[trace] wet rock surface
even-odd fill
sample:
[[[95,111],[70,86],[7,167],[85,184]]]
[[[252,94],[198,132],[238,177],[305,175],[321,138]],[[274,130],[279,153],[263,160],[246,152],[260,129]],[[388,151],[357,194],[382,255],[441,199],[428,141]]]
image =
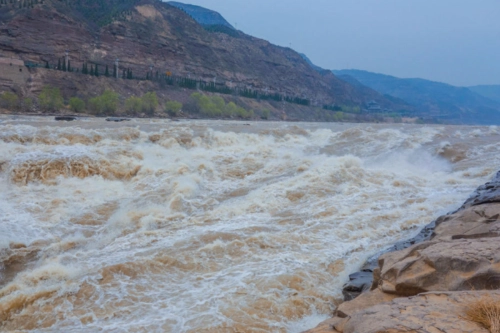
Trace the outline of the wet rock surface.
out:
[[[396,244],[379,256],[373,257],[362,267],[361,271],[351,275],[350,280],[344,287],[343,293],[346,301],[337,308],[333,317],[307,333],[337,332],[342,333],[386,333],[409,332],[415,333],[442,332],[489,332],[486,328],[466,318],[466,312],[470,304],[485,297],[500,301],[500,172],[491,181],[477,189],[465,203],[456,211],[441,217],[424,228],[416,237]]]
[[[379,255],[377,255],[367,261],[359,272],[354,273],[349,276],[350,281],[344,285],[343,290],[344,301],[349,301],[354,299],[363,293],[369,291],[372,286],[374,278],[373,277],[378,265],[378,259]],[[436,225],[436,221],[434,221],[423,228],[418,235],[410,239],[398,242],[386,250],[384,253],[398,251],[408,248],[414,245],[430,239]]]
[[[500,202],[500,172],[498,172],[493,179],[489,182],[479,187],[469,198],[460,209],[462,209],[487,203],[491,203]]]
[[[386,254],[379,259],[380,273],[381,277],[377,284],[380,290],[387,293],[405,296],[412,296],[423,292],[436,291],[481,290],[491,290],[500,289],[500,238],[459,239],[446,241],[430,241],[418,244],[405,250]]]

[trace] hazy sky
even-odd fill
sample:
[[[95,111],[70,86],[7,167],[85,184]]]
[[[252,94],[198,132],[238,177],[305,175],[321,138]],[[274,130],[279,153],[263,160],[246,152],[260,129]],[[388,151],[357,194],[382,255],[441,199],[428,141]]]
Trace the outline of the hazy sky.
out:
[[[305,53],[316,64],[327,69],[361,69],[403,77],[419,77],[457,85],[500,84],[500,0],[291,0],[177,0],[198,5],[218,11],[234,26],[248,34],[265,39],[282,46],[291,46],[296,51]]]

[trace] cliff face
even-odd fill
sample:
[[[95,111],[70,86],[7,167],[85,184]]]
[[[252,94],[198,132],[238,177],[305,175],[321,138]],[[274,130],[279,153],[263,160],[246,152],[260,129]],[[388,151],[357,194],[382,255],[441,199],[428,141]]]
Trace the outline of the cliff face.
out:
[[[311,68],[299,54],[288,48],[277,47],[264,40],[254,38],[239,32],[231,36],[225,33],[211,32],[206,30],[182,10],[162,2],[151,0],[131,0],[119,2],[112,0],[97,1],[85,0],[72,1],[50,0],[40,0],[24,8],[9,4],[0,6],[0,57],[9,57],[42,64],[48,62],[52,67],[62,58],[68,49],[72,68],[81,68],[84,61],[91,65],[98,65],[102,72],[106,64],[112,69],[115,59],[119,58],[120,70],[131,69],[135,75],[145,77],[150,67],[160,73],[171,72],[175,75],[223,84],[233,88],[246,88],[309,99],[313,105],[334,104],[349,104],[362,105],[368,100],[375,100],[384,107],[397,109],[401,107],[373,91],[365,93],[338,79],[330,72],[319,73]]]

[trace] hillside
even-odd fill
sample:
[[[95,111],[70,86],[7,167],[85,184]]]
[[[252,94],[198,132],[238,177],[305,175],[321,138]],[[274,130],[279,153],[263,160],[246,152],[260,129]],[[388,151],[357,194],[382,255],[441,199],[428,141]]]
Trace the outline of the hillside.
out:
[[[302,54],[304,53],[299,53],[301,57],[305,60],[307,64],[315,70],[319,72],[326,70],[314,64],[307,56],[308,55]]]
[[[451,86],[447,84],[420,79],[402,79],[391,76],[358,70],[335,70],[333,74],[349,83],[353,84],[353,79],[368,87],[373,89],[387,97],[392,96],[396,98],[407,102],[417,108],[420,116],[439,119],[448,122],[471,124],[483,124],[500,123],[500,103],[491,100],[467,88]]]
[[[172,1],[167,3],[184,11],[200,24],[204,26],[223,26],[234,30],[234,27],[226,21],[222,15],[217,12],[208,9],[203,7],[188,4]]]
[[[213,86],[211,91],[253,98],[295,102],[312,108],[327,105],[340,105],[363,106],[368,101],[374,100],[386,109],[397,110],[408,106],[401,106],[373,91],[368,94],[337,78],[330,72],[317,72],[308,65],[299,54],[289,48],[279,47],[261,39],[255,38],[234,30],[235,34],[208,29],[200,24],[183,10],[169,4],[154,0],[41,0],[23,3],[27,6],[7,3],[0,6],[0,58],[21,60],[28,64],[30,77],[26,79],[25,84],[3,83],[0,73],[0,86],[15,92],[21,96],[36,96],[44,85],[50,84],[62,88],[65,99],[76,94],[84,97],[99,94],[97,90],[112,87],[123,96],[144,92],[147,86],[168,98],[170,88],[161,83],[174,81],[176,87],[182,81],[181,88],[196,89],[200,84]],[[144,81],[140,84],[122,84],[120,78],[117,82],[103,81],[102,77],[107,66],[113,72],[115,59],[119,59],[117,74],[119,78],[129,76]],[[70,81],[65,81],[53,69],[63,63],[66,49],[73,73]],[[89,77],[73,74],[85,68],[98,68],[100,74],[99,82],[91,82]],[[160,78],[153,84],[143,82],[152,78]],[[273,107],[284,112],[288,107],[281,105]]]
[[[468,87],[468,89],[476,93],[492,100],[500,103],[500,85],[480,85],[476,86]]]

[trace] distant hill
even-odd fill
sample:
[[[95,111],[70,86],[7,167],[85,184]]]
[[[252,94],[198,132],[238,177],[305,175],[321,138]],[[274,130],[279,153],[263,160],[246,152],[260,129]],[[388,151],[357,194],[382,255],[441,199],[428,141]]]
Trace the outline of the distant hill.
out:
[[[380,74],[359,70],[334,70],[333,73],[339,78],[354,85],[353,79],[370,88],[386,96],[390,96],[403,100],[416,107],[419,111],[421,116],[459,123],[470,124],[483,124],[500,123],[500,103],[491,99],[485,97],[467,88],[459,87],[437,82],[421,79],[403,79],[387,75]]]
[[[301,53],[298,54],[315,70],[319,72],[326,70],[314,64],[305,54]]]
[[[194,5],[171,1],[167,4],[169,4],[180,9],[184,11],[200,24],[204,26],[223,26],[235,30],[233,26],[226,21],[223,16],[216,12],[206,8]]]
[[[468,87],[468,90],[469,89],[483,96],[500,103],[500,85],[479,85],[477,86]]]
[[[275,119],[312,120],[327,120],[384,121],[384,115],[375,115],[352,112],[345,116],[336,114],[333,108],[345,107],[349,111],[361,109],[374,100],[382,110],[401,110],[409,108],[370,89],[359,89],[339,79],[330,71],[316,71],[296,52],[289,48],[277,46],[234,29],[220,14],[200,7],[154,0],[83,0],[73,1],[46,0],[32,3],[27,1],[23,3],[0,1],[0,21],[5,26],[0,28],[0,61],[24,61],[27,68],[22,68],[14,78],[9,71],[0,68],[0,92],[9,91],[18,95],[20,100],[31,98],[35,100],[44,86],[53,86],[61,89],[61,93],[66,100],[74,96],[90,99],[108,89],[117,92],[124,102],[126,96],[141,95],[154,90],[163,101],[174,99],[184,103],[190,103],[189,95],[198,89],[208,93],[218,93],[228,100],[236,100],[257,111],[270,107]],[[64,70],[67,49],[69,72]]]

